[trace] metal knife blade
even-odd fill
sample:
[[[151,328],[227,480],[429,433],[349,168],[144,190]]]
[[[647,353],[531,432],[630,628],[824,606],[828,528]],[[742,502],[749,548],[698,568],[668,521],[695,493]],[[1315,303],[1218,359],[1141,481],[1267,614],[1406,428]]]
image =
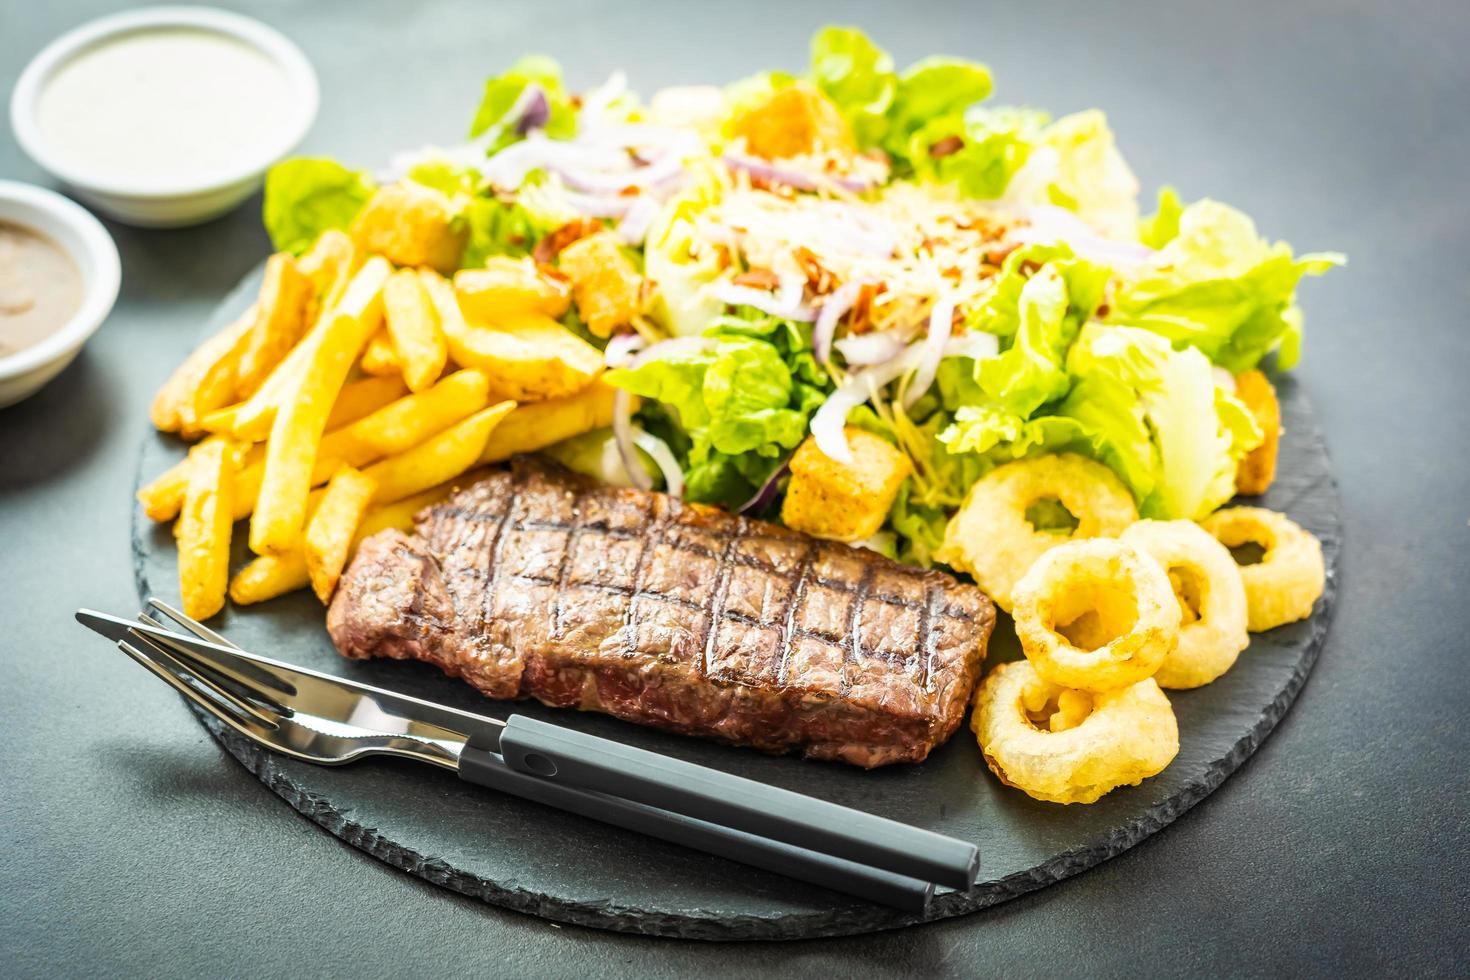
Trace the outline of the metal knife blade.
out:
[[[275,660],[232,646],[217,645],[192,636],[82,608],[75,614],[78,622],[117,643],[141,636],[182,653],[220,671],[240,673],[284,705],[309,701],[307,712],[340,724],[386,734],[416,734],[441,740],[473,741],[476,746],[495,752],[505,722]]]

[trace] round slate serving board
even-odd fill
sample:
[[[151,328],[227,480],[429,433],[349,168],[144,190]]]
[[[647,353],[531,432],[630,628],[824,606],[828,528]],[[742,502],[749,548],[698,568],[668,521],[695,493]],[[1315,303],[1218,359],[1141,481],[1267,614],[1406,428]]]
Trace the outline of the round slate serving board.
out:
[[[344,841],[404,871],[490,903],[564,922],[643,934],[712,939],[803,938],[875,931],[974,912],[1078,873],[1131,847],[1168,824],[1214,789],[1254,751],[1286,711],[1314,663],[1330,620],[1341,531],[1338,497],[1319,427],[1306,395],[1288,378],[1278,381],[1285,426],[1278,479],[1261,504],[1285,512],[1321,538],[1328,570],[1327,588],[1312,619],[1257,635],[1230,672],[1204,689],[1168,693],[1179,720],[1180,754],[1163,774],[1086,806],[1047,805],[1003,786],[987,771],[967,726],[922,764],[866,772],[842,765],[780,758],[644,729],[603,716],[548,709],[531,702],[493,702],[422,663],[346,661],[335,654],[324,630],[322,608],[308,590],[255,607],[226,610],[210,624],[252,651],[498,718],[519,712],[967,839],[979,844],[982,864],[978,885],[967,893],[941,892],[923,919],[465,784],[444,770],[386,758],[330,769],[269,754],[208,719],[200,718],[236,759],[291,806]],[[171,529],[148,521],[136,512],[133,545],[138,593],[177,601],[177,576]],[[139,475],[147,479],[178,460],[185,448],[178,440],[153,434],[142,447]],[[259,285],[259,269],[222,303],[210,328],[217,329],[244,309]],[[1001,615],[991,645],[990,664],[1020,656],[1010,620]],[[247,560],[241,534],[236,534],[236,559]]]

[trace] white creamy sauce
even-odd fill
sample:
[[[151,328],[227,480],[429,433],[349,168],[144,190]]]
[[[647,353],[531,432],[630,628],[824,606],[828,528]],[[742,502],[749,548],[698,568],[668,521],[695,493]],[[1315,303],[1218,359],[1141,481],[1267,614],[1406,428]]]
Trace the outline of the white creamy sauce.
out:
[[[37,118],[44,139],[61,160],[82,172],[112,179],[163,186],[234,169],[265,150],[291,118],[291,94],[285,72],[271,58],[246,43],[206,30],[175,28],[139,32],[111,38],[81,52],[57,70],[41,90]]]

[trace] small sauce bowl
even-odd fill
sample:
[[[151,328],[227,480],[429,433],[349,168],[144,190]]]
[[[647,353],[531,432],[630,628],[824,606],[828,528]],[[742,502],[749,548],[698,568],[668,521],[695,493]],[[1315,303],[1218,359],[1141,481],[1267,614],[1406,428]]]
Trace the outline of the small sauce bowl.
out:
[[[82,303],[68,320],[39,341],[0,358],[0,407],[11,405],[33,394],[70,364],[93,333],[101,326],[115,304],[120,284],[120,261],[114,242],[98,220],[80,206],[53,191],[18,182],[0,181],[0,223],[16,225],[47,237],[71,258],[80,274],[82,283]]]
[[[11,97],[11,122],[19,144],[36,163],[73,188],[83,200],[120,221],[137,226],[168,227],[196,224],[231,210],[260,187],[266,169],[296,148],[316,118],[319,96],[315,73],[298,47],[274,29],[247,17],[213,9],[190,7],[154,7],[100,18],[65,34],[43,49],[22,72]],[[211,43],[224,42],[248,52],[253,64],[268,64],[288,94],[280,113],[270,115],[269,131],[226,163],[202,165],[193,172],[175,170],[169,174],[139,174],[135,165],[129,172],[104,152],[97,159],[83,160],[75,148],[59,147],[48,137],[41,106],[50,84],[91,57],[90,71],[96,76],[99,55],[130,41],[201,35]],[[155,130],[179,136],[181,142],[196,133],[187,119],[177,117],[159,104],[156,115],[147,117],[150,102],[132,102]],[[230,76],[201,77],[199,92],[209,91],[206,82],[219,83]],[[167,92],[187,96],[194,93],[185,87],[169,86]],[[198,74],[210,75],[208,66]]]

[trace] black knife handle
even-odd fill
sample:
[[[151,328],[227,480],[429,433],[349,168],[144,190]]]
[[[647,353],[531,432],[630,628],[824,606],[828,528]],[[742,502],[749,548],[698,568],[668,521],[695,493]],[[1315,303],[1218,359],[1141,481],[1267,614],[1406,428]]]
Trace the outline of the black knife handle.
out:
[[[515,714],[500,735],[499,749],[509,767],[551,783],[560,783],[615,796],[806,850],[819,852],[903,876],[967,891],[973,884],[979,867],[978,849],[973,844],[832,803]]]
[[[927,910],[933,893],[932,884],[734,830],[624,799],[574,787],[512,769],[498,754],[467,745],[460,756],[459,775],[466,781],[794,878],[920,915]]]

